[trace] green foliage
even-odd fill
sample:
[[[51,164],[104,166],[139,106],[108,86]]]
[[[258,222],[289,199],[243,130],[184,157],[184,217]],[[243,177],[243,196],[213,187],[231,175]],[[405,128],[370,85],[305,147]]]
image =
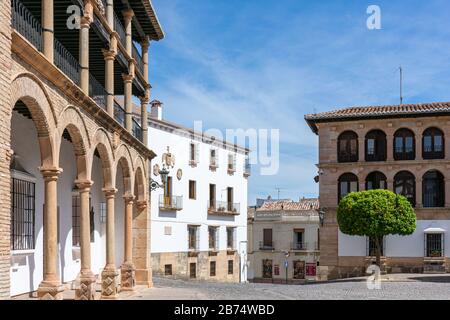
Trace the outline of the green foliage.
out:
[[[370,191],[354,192],[349,194],[340,201],[337,213],[337,219],[340,229],[343,233],[348,235],[367,236],[402,235],[409,235],[413,233],[416,227],[416,215],[410,203],[404,196],[396,194],[387,190],[368,190]]]

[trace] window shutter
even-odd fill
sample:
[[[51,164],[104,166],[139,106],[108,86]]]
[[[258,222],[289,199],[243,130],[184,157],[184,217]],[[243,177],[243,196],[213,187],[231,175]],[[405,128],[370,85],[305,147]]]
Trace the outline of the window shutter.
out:
[[[199,161],[199,144],[195,144],[195,162],[198,163]]]

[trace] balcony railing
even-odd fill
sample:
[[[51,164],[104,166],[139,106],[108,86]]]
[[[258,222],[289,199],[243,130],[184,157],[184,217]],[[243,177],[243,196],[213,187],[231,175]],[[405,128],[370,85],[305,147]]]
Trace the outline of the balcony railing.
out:
[[[259,249],[262,250],[274,250],[275,248],[275,243],[272,241],[260,241],[259,244]]]
[[[134,44],[133,42],[132,51],[132,55],[136,62],[136,66],[142,75],[144,75],[144,64],[142,56],[138,51],[138,50]]]
[[[125,29],[122,24],[116,13],[114,11],[114,28],[117,33],[118,33],[120,40],[119,40],[123,47],[126,47],[126,34]]]
[[[124,109],[114,100],[114,117],[118,123],[119,122],[122,126],[125,126],[125,115],[126,113]]]
[[[291,250],[307,250],[308,248],[308,243],[304,242],[294,242],[292,243],[291,244]]]
[[[143,134],[141,126],[137,120],[133,117],[132,122],[132,132],[133,136],[137,138],[138,140],[142,141],[143,139]]]
[[[89,96],[101,107],[106,110],[107,102],[107,97],[108,95],[106,90],[103,85],[101,85],[95,77],[91,74],[89,74]]]
[[[12,26],[32,44],[36,47],[37,50],[42,52],[42,28],[40,23],[24,5],[18,0],[12,0],[11,4],[12,8]]]
[[[74,56],[56,39],[54,39],[54,64],[71,79],[75,84],[80,85],[80,69],[78,60]]]
[[[239,215],[240,213],[240,204],[238,203],[234,203],[222,201],[213,201],[209,200],[208,203],[208,213],[212,214],[223,215]]]
[[[250,163],[245,163],[244,166],[244,176],[248,176],[247,177],[251,175],[251,167]]]
[[[162,194],[159,197],[159,208],[162,210],[173,211],[177,211],[182,210],[183,206],[183,197],[181,196],[166,196]]]

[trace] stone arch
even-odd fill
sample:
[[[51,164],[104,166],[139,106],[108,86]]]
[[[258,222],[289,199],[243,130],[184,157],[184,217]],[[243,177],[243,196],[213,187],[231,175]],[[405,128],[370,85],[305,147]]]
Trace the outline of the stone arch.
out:
[[[138,201],[146,201],[147,199],[147,194],[146,189],[147,187],[145,175],[143,167],[139,164],[136,168],[135,173],[135,190],[134,190],[137,202]]]
[[[89,136],[86,125],[79,111],[74,106],[69,106],[64,110],[59,119],[58,124],[58,137],[57,158],[58,158],[65,129],[69,133],[75,153],[77,166],[77,179],[90,180],[90,172],[88,164],[87,150],[89,150],[90,142]]]
[[[103,128],[99,128],[95,133],[92,142],[88,157],[90,165],[88,169],[91,175],[92,170],[93,158],[95,154],[96,149],[102,162],[104,185],[105,188],[113,188],[115,185],[114,181],[115,179],[113,174],[114,172],[113,167],[114,159],[114,155],[111,142],[106,132]]]
[[[55,145],[53,135],[55,131],[57,123],[54,108],[51,103],[49,97],[40,81],[34,75],[28,74],[19,74],[13,81],[11,85],[11,110],[13,109],[18,101],[22,101],[26,106],[31,115],[37,131],[40,148],[42,166],[47,167],[57,167],[57,157],[55,157]],[[8,120],[11,121],[11,113]]]
[[[113,176],[115,180],[117,172],[121,168],[124,181],[123,180],[124,186],[124,193],[132,195],[134,190],[134,178],[133,174],[134,170],[130,149],[125,144],[121,144],[118,148],[115,155],[115,159],[116,159],[114,167],[115,169]],[[118,181],[115,181],[114,185],[116,185]]]

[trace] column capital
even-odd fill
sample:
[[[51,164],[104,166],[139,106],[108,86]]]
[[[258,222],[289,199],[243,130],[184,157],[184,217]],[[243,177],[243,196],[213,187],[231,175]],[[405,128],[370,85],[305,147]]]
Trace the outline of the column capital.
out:
[[[59,176],[63,171],[63,169],[62,168],[50,167],[39,167],[39,169],[45,181],[46,180],[57,180]]]
[[[126,9],[128,10],[124,10],[123,9],[122,14],[125,20],[126,23],[129,18],[130,22],[131,20],[134,16],[135,15],[133,10],[131,9]]]
[[[137,207],[139,210],[143,210],[146,209],[148,206],[148,201],[146,200],[139,200],[137,201],[136,202]]]
[[[92,22],[93,22],[93,18],[89,14],[85,14],[85,15],[80,17],[80,29],[87,28],[89,29]]]
[[[148,36],[147,36],[142,40],[141,40],[140,44],[142,48],[142,52],[147,51],[148,51],[148,49],[150,45],[150,40]]]
[[[123,198],[126,204],[132,204],[135,198],[135,196],[130,194],[125,194],[124,193]]]
[[[114,188],[103,188],[102,190],[104,193],[106,198],[110,198],[115,197],[116,192],[117,194],[118,189]]]
[[[79,179],[81,180],[75,180],[75,184],[78,188],[80,192],[89,192],[89,191],[91,187],[94,183],[93,181],[89,180],[83,180]]]
[[[123,77],[124,82],[129,82],[131,83],[133,81],[134,77],[134,75],[130,74],[122,74],[122,79]]]
[[[115,51],[106,49],[102,49],[102,51],[105,61],[115,60],[115,58],[117,54]]]
[[[146,95],[147,96],[140,96],[139,99],[141,103],[141,106],[146,105],[149,103],[150,97]]]

